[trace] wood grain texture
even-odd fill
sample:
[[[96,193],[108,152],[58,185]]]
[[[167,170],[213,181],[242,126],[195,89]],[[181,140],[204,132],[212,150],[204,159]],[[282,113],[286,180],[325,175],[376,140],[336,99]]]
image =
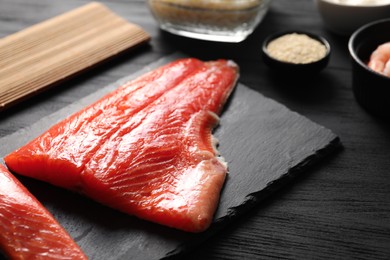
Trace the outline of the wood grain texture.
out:
[[[130,23],[115,14],[103,5],[99,3],[93,2],[40,23],[31,26],[18,32],[5,37],[0,40],[0,110],[7,108],[15,103],[47,88],[60,81],[64,81],[71,76],[99,63],[130,48],[137,46],[149,40],[149,35],[140,27]]]
[[[228,58],[234,59],[240,66],[242,83],[302,114],[314,121],[331,129],[342,138],[344,149],[338,155],[313,168],[306,174],[300,177],[239,218],[232,224],[186,255],[186,259],[390,259],[390,160],[390,125],[367,114],[355,101],[351,89],[352,82],[350,61],[347,46],[348,37],[341,37],[326,30],[312,0],[273,0],[270,11],[258,29],[244,43],[231,45],[198,41],[174,36],[160,31],[150,14],[144,0],[101,1],[122,17],[141,26],[152,36],[150,48],[129,54],[70,81],[58,88],[50,90],[35,97],[0,115],[0,136],[5,136],[23,128],[122,77],[136,71],[155,60],[176,51],[203,59]],[[272,32],[296,28],[320,34],[328,39],[333,49],[328,67],[313,80],[292,80],[269,70],[261,60],[260,47],[263,40]],[[84,0],[0,0],[0,36],[5,36],[88,2]],[[116,228],[117,224],[111,223],[107,227]],[[86,217],[85,225],[92,220]]]

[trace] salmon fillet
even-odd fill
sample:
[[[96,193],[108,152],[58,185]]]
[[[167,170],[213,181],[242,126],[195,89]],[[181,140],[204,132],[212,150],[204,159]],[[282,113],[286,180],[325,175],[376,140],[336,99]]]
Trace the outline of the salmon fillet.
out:
[[[55,185],[79,192],[101,203],[131,215],[171,227],[191,232],[202,232],[210,225],[217,206],[227,171],[227,165],[218,155],[212,134],[212,130],[218,122],[218,115],[236,83],[238,76],[238,66],[231,61],[223,60],[205,62],[190,58],[175,61],[148,73],[122,86],[93,104],[83,109],[59,123],[37,138],[4,158],[7,165],[13,172],[48,182]]]
[[[68,234],[53,217],[23,185],[0,163],[0,247],[10,259],[87,259],[79,247]]]

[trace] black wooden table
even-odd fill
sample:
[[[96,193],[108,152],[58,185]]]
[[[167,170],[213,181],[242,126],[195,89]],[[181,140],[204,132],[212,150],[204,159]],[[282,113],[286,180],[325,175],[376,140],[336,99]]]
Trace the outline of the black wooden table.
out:
[[[335,35],[326,30],[312,0],[274,0],[265,19],[251,36],[240,44],[205,42],[174,36],[159,30],[150,13],[144,0],[101,1],[124,18],[143,27],[153,37],[149,45],[109,62],[0,114],[0,138],[19,130],[126,75],[133,73],[154,61],[169,54],[176,52],[206,60],[221,58],[234,59],[241,68],[241,83],[285,105],[319,124],[331,129],[341,138],[344,148],[265,200],[258,206],[232,223],[188,255],[187,259],[254,259],[275,258],[298,259],[390,259],[390,124],[375,118],[367,113],[356,103],[351,90],[351,66],[347,47],[348,37]],[[297,29],[320,34],[328,39],[332,48],[332,55],[328,67],[313,79],[294,80],[270,71],[261,60],[260,49],[263,40],[271,33],[289,29]],[[89,2],[84,0],[0,0],[0,38]]]

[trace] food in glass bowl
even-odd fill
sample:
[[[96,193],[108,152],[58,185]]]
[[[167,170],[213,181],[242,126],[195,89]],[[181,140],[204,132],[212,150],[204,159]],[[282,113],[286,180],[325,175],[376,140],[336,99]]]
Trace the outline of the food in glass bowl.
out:
[[[250,35],[263,18],[268,11],[271,0],[149,0],[148,3],[152,13],[162,29],[174,34],[195,38],[206,40],[228,42],[240,42]]]

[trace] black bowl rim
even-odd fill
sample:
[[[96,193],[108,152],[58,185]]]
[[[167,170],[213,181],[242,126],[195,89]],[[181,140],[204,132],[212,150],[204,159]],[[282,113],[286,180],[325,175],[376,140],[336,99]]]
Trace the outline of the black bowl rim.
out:
[[[285,31],[281,31],[274,33],[273,33],[267,37],[266,38],[263,42],[262,47],[262,51],[264,55],[265,55],[271,60],[276,63],[282,64],[286,66],[303,67],[307,67],[322,62],[327,59],[329,58],[331,51],[331,47],[329,43],[323,36],[310,32],[302,30],[283,30]],[[292,34],[292,33],[303,34],[305,34],[311,38],[316,40],[322,43],[326,48],[326,53],[324,57],[319,60],[312,62],[299,64],[301,63],[294,63],[282,61],[274,58],[270,55],[268,54],[267,49],[268,44],[273,40],[283,35]]]
[[[383,78],[389,79],[390,78],[386,76],[369,68],[366,63],[361,60],[358,56],[353,46],[356,39],[361,33],[371,27],[376,26],[379,24],[386,23],[390,23],[390,18],[384,18],[386,19],[382,19],[371,22],[364,25],[359,28],[351,35],[349,39],[348,46],[349,52],[352,58],[361,66],[369,72]]]

